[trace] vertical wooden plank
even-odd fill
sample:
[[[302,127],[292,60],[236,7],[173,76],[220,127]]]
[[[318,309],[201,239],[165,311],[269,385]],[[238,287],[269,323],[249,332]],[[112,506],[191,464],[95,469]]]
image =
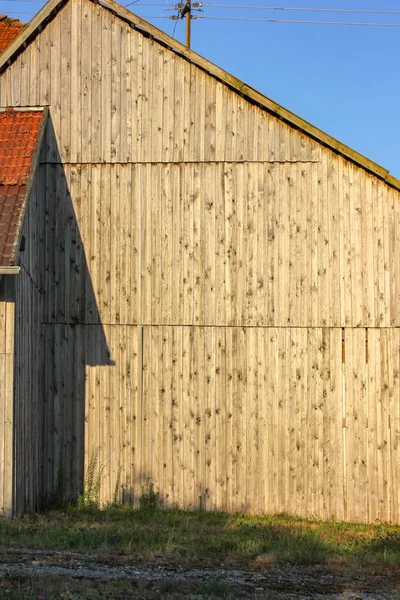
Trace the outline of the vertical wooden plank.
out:
[[[396,453],[398,442],[396,439],[396,431],[398,431],[398,379],[399,375],[398,366],[399,355],[398,336],[398,330],[389,327],[387,330],[388,354],[388,388],[389,392],[388,413],[388,433],[389,455],[389,469],[390,473],[389,478],[389,519],[391,523],[396,522],[396,517],[398,514],[398,489],[396,476],[398,471]]]
[[[140,470],[142,447],[141,433],[142,429],[141,425],[142,413],[142,387],[143,389],[142,375],[144,332],[144,327],[139,326],[132,329],[131,341],[132,343],[132,349],[130,361],[130,369],[133,374],[134,390],[132,401],[132,426],[131,463],[132,496],[134,505],[138,506],[141,490],[141,474]]]
[[[151,460],[149,474],[154,485],[155,490],[159,491],[163,489],[163,463],[164,459],[163,446],[163,419],[161,395],[162,373],[162,362],[160,359],[162,344],[162,328],[154,326],[150,328],[151,342],[151,352],[149,368],[149,390],[147,400],[150,404],[149,408],[151,423]]]
[[[216,272],[215,255],[216,251],[215,232],[216,213],[215,198],[215,169],[208,165],[204,165],[203,169],[205,185],[204,186],[204,231],[205,245],[204,249],[205,253],[204,264],[205,264],[204,317],[204,325],[216,325]]]
[[[111,90],[108,91],[111,94],[110,113],[110,160],[113,162],[123,162],[121,155],[121,142],[122,136],[125,137],[125,125],[122,133],[121,126],[125,122],[126,114],[123,114],[121,108],[122,92],[121,83],[124,58],[122,54],[122,32],[123,24],[118,17],[113,16],[111,24]]]
[[[152,168],[152,184],[150,204],[150,208],[152,213],[151,218],[152,276],[151,323],[169,323],[170,310],[167,317],[163,311],[164,303],[169,306],[169,296],[168,292],[171,274],[165,262],[168,254],[164,250],[170,238],[170,232],[169,223],[165,213],[167,213],[166,207],[170,201],[169,198],[170,188],[169,184],[170,176],[170,166],[159,165]],[[163,290],[166,290],[166,297],[164,298]]]
[[[82,92],[82,75],[81,71],[82,47],[82,38],[81,36],[83,23],[82,12],[82,0],[76,0],[72,2],[71,11],[71,37],[70,41],[71,47],[71,53],[70,57],[71,63],[71,74],[70,109],[70,126],[71,130],[70,135],[70,157],[73,162],[80,162],[82,154],[81,148],[82,138],[82,124],[81,120],[82,116]],[[85,60],[88,58],[85,54]]]
[[[268,367],[265,354],[265,340],[268,335],[268,331],[264,328],[256,328],[257,342],[257,387],[258,409],[258,418],[257,422],[258,428],[258,448],[257,481],[258,509],[258,513],[263,513],[267,510],[266,501],[266,495],[267,481],[271,474],[268,470],[267,453],[268,455],[270,444],[270,439],[268,434],[267,411],[268,392],[267,387],[267,373]],[[227,345],[227,363],[230,349]]]
[[[375,314],[376,320],[375,325],[378,327],[385,327],[385,284],[384,261],[384,226],[382,189],[378,181],[373,181],[373,220],[374,242],[375,266],[374,272],[375,280]]]
[[[227,437],[226,416],[226,341],[225,328],[216,328],[216,377],[215,400],[215,429],[216,451],[216,476],[215,487],[216,507],[220,510],[226,511],[227,507],[227,448],[226,441]]]
[[[172,369],[173,391],[173,404],[172,408],[174,441],[173,446],[173,459],[174,469],[173,474],[174,496],[175,505],[185,506],[184,471],[184,421],[183,417],[185,408],[184,403],[183,374],[183,327],[173,327],[173,346]],[[204,342],[200,341],[198,347],[195,343],[195,349],[200,353],[204,348]],[[199,375],[201,378],[202,372],[200,369]],[[196,472],[197,478],[200,474]]]
[[[236,456],[235,445],[236,441],[235,437],[234,418],[234,404],[235,389],[234,359],[236,348],[234,345],[236,340],[235,331],[232,327],[225,328],[225,337],[226,351],[225,355],[226,365],[225,389],[226,405],[226,487],[226,508],[228,512],[234,512],[236,506],[235,502],[236,488],[236,473],[235,466]]]
[[[151,310],[152,288],[152,266],[151,243],[151,231],[152,233],[151,222],[152,218],[151,211],[151,165],[145,165],[140,171],[141,223],[141,247],[140,251],[141,263],[141,291],[140,295],[141,303],[141,321],[145,324],[151,324]]]
[[[390,493],[391,489],[390,472],[390,451],[389,428],[389,420],[390,416],[389,409],[389,364],[388,341],[388,333],[387,329],[380,329],[380,380],[381,400],[378,406],[380,409],[378,415],[378,429],[379,433],[378,452],[378,467],[380,471],[381,490],[379,519],[382,521],[390,521]]]
[[[3,515],[10,517],[12,513],[13,499],[13,475],[14,466],[13,461],[14,457],[13,440],[13,396],[14,374],[13,369],[14,357],[11,351],[2,356],[5,363],[5,394],[4,417],[4,465],[3,470],[4,476],[3,499]]]
[[[101,126],[100,130],[101,136],[101,142],[100,161],[108,163],[111,161],[111,142],[112,88],[112,23],[115,18],[108,10],[101,10],[101,46],[100,50],[101,54],[101,86],[100,90],[101,96]]]
[[[183,319],[183,280],[182,276],[183,268],[183,224],[181,182],[181,168],[177,166],[173,168],[173,179],[171,193],[173,189],[172,204],[172,229],[174,233],[172,243],[173,250],[172,259],[172,269],[171,278],[172,276],[175,284],[171,286],[172,300],[172,305],[174,308],[174,316],[177,323],[181,323]]]
[[[349,165],[342,159],[339,171],[339,206],[343,208],[341,215],[341,231],[340,246],[342,254],[341,261],[341,278],[342,286],[341,295],[342,317],[342,326],[350,326],[353,324],[352,315],[352,263],[351,232],[350,225],[352,221],[351,205],[350,200]]]
[[[150,97],[151,77],[150,66],[154,49],[154,42],[148,39],[143,37],[141,48],[141,55],[138,64],[138,77],[140,80],[140,88],[138,85],[138,118],[137,122],[140,139],[138,139],[140,147],[139,150],[138,160],[145,162],[150,161],[151,141],[151,125],[150,110],[148,106]]]
[[[247,290],[247,266],[244,258],[247,253],[247,200],[246,176],[245,169],[243,164],[236,164],[238,188],[237,186],[237,252],[238,258],[237,281],[237,301],[236,316],[238,325],[246,323],[246,314],[247,300],[246,296]]]
[[[398,329],[390,328],[391,342],[391,353],[390,364],[392,371],[392,395],[390,409],[390,434],[391,456],[391,468],[392,472],[391,476],[392,484],[392,502],[391,521],[398,524],[400,517],[400,493],[396,482],[398,481],[400,468],[399,452],[400,446],[399,440],[400,424],[400,369],[399,365],[400,361],[400,337]]]
[[[258,413],[258,369],[257,365],[258,359],[257,328],[250,327],[247,331],[247,393],[246,420],[244,424],[246,431],[246,456],[247,454],[246,469],[247,482],[246,489],[246,508],[252,512],[258,512],[258,489],[259,485],[258,470],[259,466],[258,455],[259,438]]]
[[[363,271],[364,269],[364,295],[366,307],[366,325],[371,326],[375,325],[376,321],[375,310],[375,274],[373,234],[373,186],[371,177],[365,177],[365,188],[363,222],[363,240],[365,245],[363,254],[364,262]]]
[[[100,5],[93,4],[91,7],[91,50],[92,64],[91,87],[90,97],[91,101],[91,152],[92,162],[96,163],[104,160],[102,149],[102,129],[103,125],[102,104],[103,69],[102,56],[102,48],[103,44],[102,35],[103,28],[102,21],[102,13],[105,12]],[[104,121],[104,128],[108,124]]]
[[[290,337],[288,346],[290,354],[290,360],[287,374],[288,382],[288,410],[287,425],[288,447],[288,480],[287,484],[288,488],[288,498],[287,511],[291,514],[296,514],[297,485],[298,471],[301,467],[298,460],[298,447],[296,437],[296,433],[298,429],[298,422],[297,418],[298,412],[297,399],[300,377],[298,370],[300,348],[299,345],[299,330],[295,328],[290,328]]]
[[[269,328],[268,344],[269,382],[268,380],[269,392],[268,411],[267,416],[270,426],[270,436],[271,442],[269,460],[269,469],[270,475],[267,495],[269,499],[268,508],[273,514],[279,513],[279,498],[278,494],[279,478],[279,472],[280,466],[279,462],[278,445],[279,441],[278,434],[278,407],[280,400],[278,393],[278,369],[280,353],[278,338],[278,328]]]
[[[215,378],[216,362],[216,332],[215,328],[205,328],[204,332],[205,346],[205,387],[204,408],[205,412],[204,425],[205,461],[206,466],[205,483],[205,489],[203,493],[203,503],[205,508],[209,510],[215,508],[215,496],[213,496],[215,490],[214,486],[216,470],[215,424],[215,399],[216,383]]]
[[[385,313],[384,323],[385,327],[390,327],[391,323],[390,314],[391,280],[390,264],[392,263],[392,257],[390,253],[390,197],[388,189],[383,182],[379,181],[380,199],[383,211],[383,256],[384,278],[383,286],[384,300],[384,315]]]
[[[71,21],[72,15],[72,3],[68,3],[60,14],[61,30],[60,32],[61,38],[60,81],[60,140],[60,145],[59,149],[63,160],[69,162],[71,158],[71,43],[72,25]]]
[[[169,323],[173,324],[178,322],[175,312],[175,308],[172,303],[173,289],[172,273],[174,268],[173,259],[173,244],[175,233],[173,230],[174,188],[174,182],[176,170],[176,166],[162,166],[160,185],[162,186],[160,213],[160,222],[158,226],[160,229],[161,246],[160,250],[161,258],[161,269],[160,276],[161,280],[160,299],[160,305],[161,311],[158,318],[160,318],[162,323]],[[156,286],[156,276],[154,279],[154,286]]]
[[[202,187],[203,183],[202,174],[202,168],[194,164],[191,173],[193,180],[192,202],[193,206],[193,303],[193,321],[194,325],[204,325],[205,305],[205,294],[204,269],[205,265],[204,248],[204,205],[202,195]],[[221,234],[220,242],[218,249],[222,254],[223,244],[223,235]],[[221,207],[223,204],[223,198],[220,197],[219,202]],[[223,260],[220,260],[221,266],[223,270]],[[172,255],[171,257],[171,272],[172,270]]]
[[[225,143],[226,125],[226,115],[224,97],[226,90],[222,83],[218,82],[215,84],[215,160],[217,161],[230,160],[225,154],[226,141]]]
[[[141,251],[142,247],[141,238],[141,220],[142,208],[141,204],[143,200],[141,192],[141,182],[140,167],[133,165],[129,167],[131,171],[131,187],[132,189],[130,201],[130,228],[131,232],[129,260],[131,267],[131,274],[130,289],[132,296],[130,300],[131,311],[129,319],[130,323],[141,323],[141,296],[142,292],[141,271]]]
[[[190,92],[186,87],[184,81],[184,74],[189,70],[189,66],[184,60],[179,57],[175,56],[175,60],[172,61],[173,69],[173,90],[168,87],[172,88],[170,79],[164,77],[164,88],[167,88],[168,100],[167,98],[169,115],[173,109],[173,121],[168,130],[169,145],[171,143],[173,150],[169,158],[175,162],[183,162],[184,158],[185,144],[185,131],[184,122],[185,118],[190,118],[190,115],[185,115],[185,103]]]
[[[81,158],[83,162],[90,163],[92,158],[92,81],[96,76],[95,69],[92,73],[92,60],[95,61],[96,57],[92,57],[92,16],[94,9],[93,5],[83,1],[81,8],[81,39],[86,40],[84,57],[83,50],[79,48],[78,60],[80,61],[81,71],[81,93],[82,97],[81,102]]]
[[[267,325],[271,326],[276,324],[275,304],[275,293],[277,276],[278,238],[276,223],[275,211],[278,209],[276,199],[276,168],[272,166],[268,166],[265,175],[265,186],[268,191],[266,202],[266,215],[265,213],[266,229],[267,262],[268,290],[265,305],[265,310],[267,317]]]
[[[172,354],[172,336],[168,327],[162,327],[162,366],[163,370],[162,381],[162,410],[164,418],[163,422],[164,452],[164,472],[163,476],[164,480],[163,488],[164,492],[164,501],[170,506],[174,504],[173,489],[173,475],[175,467],[173,454],[172,433],[172,364],[171,360]]]
[[[115,230],[111,241],[117,248],[117,264],[118,276],[117,281],[118,289],[116,290],[119,319],[119,323],[126,324],[131,323],[131,305],[132,301],[131,274],[131,246],[133,236],[131,226],[132,197],[131,176],[131,165],[119,165],[119,181],[120,191],[119,195],[120,199],[119,206],[119,240]]]
[[[151,363],[153,359],[152,336],[152,326],[147,326],[143,328],[144,337],[143,348],[143,365],[142,370],[143,374],[142,383],[142,412],[141,424],[142,430],[141,434],[142,448],[142,456],[140,478],[141,476],[141,485],[147,486],[151,480],[151,476],[152,454],[153,450],[152,443],[152,404],[151,388],[150,384],[151,380]],[[171,384],[169,378],[169,387],[167,392],[169,399],[171,392]],[[169,368],[170,360],[170,353],[167,354],[168,366]]]
[[[336,516],[338,520],[344,520],[344,505],[343,490],[344,483],[343,460],[344,455],[343,438],[343,421],[342,417],[343,389],[342,364],[342,333],[341,329],[336,328],[330,330],[330,398],[332,414],[332,441],[330,450],[331,454],[331,478],[330,482],[331,490],[331,514]]]
[[[200,454],[198,444],[200,440],[201,414],[201,384],[202,374],[199,369],[201,359],[200,357],[203,349],[200,345],[203,340],[201,334],[203,328],[193,327],[191,330],[191,336],[190,341],[192,345],[192,354],[190,364],[189,378],[191,379],[191,402],[190,416],[188,420],[189,437],[190,461],[190,469],[193,469],[193,476],[190,472],[190,482],[193,478],[193,483],[190,483],[191,496],[188,500],[188,506],[194,507],[198,507],[200,498],[202,494],[202,466],[200,462]]]
[[[205,117],[204,119],[205,123],[205,130],[204,134],[205,136],[204,159],[208,161],[216,161],[216,121],[217,117],[216,110],[217,86],[211,77],[205,77],[204,87],[205,85],[205,103],[204,107]]]
[[[100,175],[100,190],[94,190],[100,210],[100,241],[98,261],[99,279],[99,302],[98,306],[103,324],[114,324],[119,322],[119,309],[118,305],[120,296],[119,285],[120,275],[117,254],[119,246],[121,225],[120,220],[120,193],[118,172],[120,167],[108,164],[103,164],[99,167]],[[116,241],[116,235],[118,235],[118,245]],[[100,191],[100,199],[97,197]]]
[[[286,172],[286,166],[281,164],[278,167],[279,178],[278,197],[278,209],[277,207],[279,225],[278,228],[278,260],[275,284],[276,294],[276,299],[280,298],[287,297],[287,292],[289,280],[288,277],[288,266],[290,261],[289,250],[289,208],[288,204],[289,184]],[[282,303],[277,301],[276,310],[276,323],[280,326],[286,326],[288,323],[289,312],[288,311],[289,306],[288,302]]]

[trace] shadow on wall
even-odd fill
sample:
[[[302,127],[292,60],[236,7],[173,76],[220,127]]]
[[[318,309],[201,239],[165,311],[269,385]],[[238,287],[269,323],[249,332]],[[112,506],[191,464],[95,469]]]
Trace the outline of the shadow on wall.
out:
[[[53,152],[57,145],[53,127],[50,116],[24,223],[26,247],[20,255],[22,274],[16,299],[20,304],[20,317],[16,322],[16,361],[17,371],[15,401],[15,465],[16,513],[42,509],[49,505],[56,495],[62,494],[65,501],[74,502],[83,489],[85,445],[85,420],[91,408],[85,394],[86,366],[113,366],[97,303],[87,259],[87,249],[80,230],[83,222],[86,228],[86,246],[94,233],[89,228],[94,226],[100,241],[101,232],[97,214],[90,214],[91,199],[97,190],[91,188],[91,180],[83,181],[80,165],[63,167],[59,154]],[[91,256],[93,264],[101,264],[101,256]],[[33,405],[31,419],[29,423],[29,405]],[[102,286],[101,278],[97,276],[97,285]],[[101,254],[101,246],[97,244],[97,252]],[[27,354],[35,359],[27,361]]]

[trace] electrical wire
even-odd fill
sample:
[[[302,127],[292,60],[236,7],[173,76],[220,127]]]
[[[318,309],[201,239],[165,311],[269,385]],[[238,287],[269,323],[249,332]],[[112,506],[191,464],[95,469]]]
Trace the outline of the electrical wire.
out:
[[[300,11],[315,12],[338,13],[347,13],[370,14],[399,15],[400,11],[394,11],[367,9],[344,9],[326,8],[294,7],[286,7],[272,6],[256,5],[250,6],[217,4],[207,5],[202,3],[202,7],[209,8],[227,8],[231,9],[254,10],[286,11]]]
[[[233,21],[248,21],[253,22],[276,23],[304,24],[321,25],[340,25],[355,26],[378,27],[400,27],[400,23],[377,23],[357,22],[335,21],[322,21],[287,19],[289,20],[255,18],[247,17],[225,17],[203,16],[198,16],[198,19],[224,20]]]
[[[212,9],[218,8],[227,9],[254,10],[284,11],[287,12],[313,12],[336,13],[370,14],[393,15],[400,15],[400,11],[392,11],[376,9],[345,9],[309,7],[288,7],[257,5],[251,5],[247,6],[243,5],[214,4],[210,2],[208,3],[200,3],[201,7]],[[172,4],[152,3],[148,3],[142,4],[135,8],[156,7],[165,7],[170,5],[172,10],[176,3]],[[43,3],[43,0],[0,0],[0,2],[7,3],[18,3],[22,4],[29,3]],[[134,0],[124,5],[126,7],[139,3],[142,0]]]

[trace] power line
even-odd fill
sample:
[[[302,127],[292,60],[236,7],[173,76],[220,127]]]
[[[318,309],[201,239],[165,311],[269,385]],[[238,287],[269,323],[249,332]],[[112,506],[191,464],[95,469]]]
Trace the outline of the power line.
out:
[[[321,12],[332,13],[347,13],[370,14],[399,15],[400,11],[392,11],[368,9],[346,9],[324,8],[296,7],[288,7],[270,6],[256,5],[250,6],[218,4],[208,5],[201,3],[202,6],[209,8],[227,8],[231,9],[254,10],[286,11],[292,12],[293,11]]]
[[[203,19],[221,20],[238,21],[263,22],[268,23],[285,23],[302,24],[325,25],[340,25],[355,26],[378,27],[400,27],[400,23],[377,23],[357,22],[335,21],[317,21],[289,19],[287,20],[244,17],[225,17],[203,16],[199,16],[196,18]]]
[[[392,11],[376,9],[347,9],[307,7],[284,7],[276,6],[254,5],[247,6],[243,5],[238,5],[216,4],[200,2],[199,5],[204,8],[213,9],[218,8],[229,9],[252,10],[282,11],[289,12],[313,12],[336,13],[368,14],[395,15],[400,15],[400,11]],[[157,7],[160,8],[171,7],[171,11],[177,4],[147,3],[135,6],[135,8]],[[18,3],[22,4],[29,3],[43,3],[43,0],[0,0],[3,3]],[[133,0],[123,6],[128,7],[139,3],[142,0]],[[34,14],[32,13],[20,13],[23,14]]]

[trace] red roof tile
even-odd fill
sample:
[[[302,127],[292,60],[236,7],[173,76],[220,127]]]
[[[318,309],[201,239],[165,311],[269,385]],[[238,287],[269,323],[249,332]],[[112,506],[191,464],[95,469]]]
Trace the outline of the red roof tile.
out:
[[[25,184],[29,174],[30,165],[42,116],[42,111],[8,111],[0,113],[0,184]]]
[[[18,240],[24,209],[25,195],[34,151],[42,118],[42,111],[15,111],[11,109],[0,113],[0,266],[10,266],[14,264]]]
[[[0,53],[2,53],[13,41],[22,30],[25,26],[25,24],[16,19],[9,18],[5,15],[0,15]]]

